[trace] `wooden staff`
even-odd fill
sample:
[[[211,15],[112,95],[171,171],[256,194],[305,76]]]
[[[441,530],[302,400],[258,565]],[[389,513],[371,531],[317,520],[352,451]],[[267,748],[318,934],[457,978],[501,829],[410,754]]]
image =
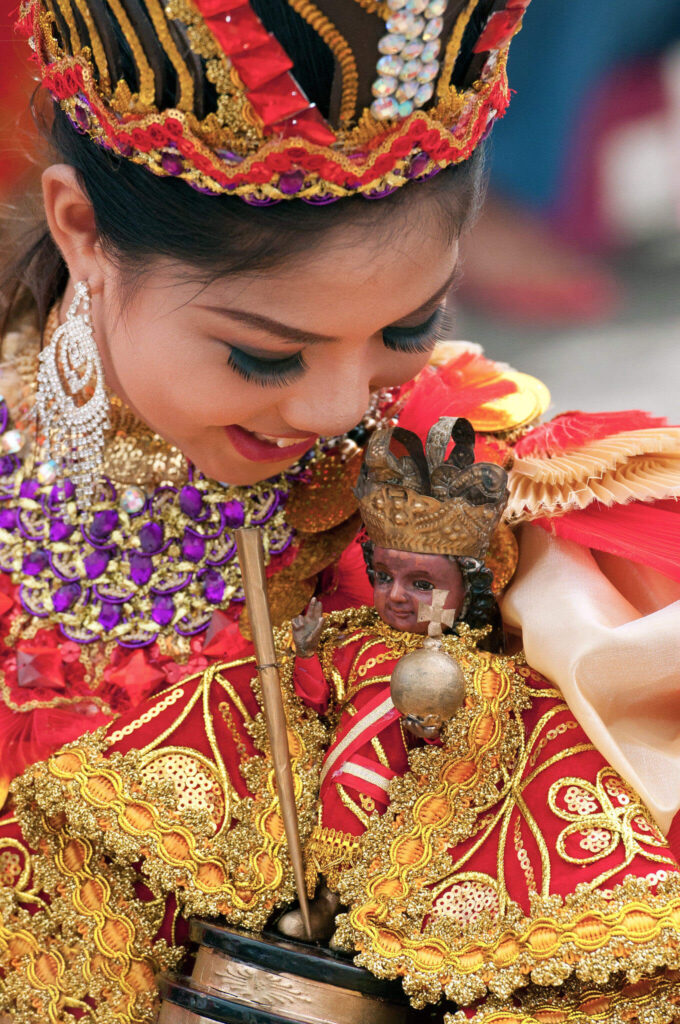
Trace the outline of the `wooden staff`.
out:
[[[279,799],[302,919],[308,940],[312,940],[310,915],[306,889],[302,849],[300,840],[287,730],[267,594],[265,569],[261,533],[257,528],[241,528],[236,531],[238,553],[252,633],[258,672],[262,690],[264,708]]]

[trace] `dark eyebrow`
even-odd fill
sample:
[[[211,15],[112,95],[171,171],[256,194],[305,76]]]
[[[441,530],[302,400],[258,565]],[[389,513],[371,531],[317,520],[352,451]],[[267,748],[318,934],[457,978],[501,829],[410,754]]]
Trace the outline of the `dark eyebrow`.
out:
[[[260,329],[277,336],[287,342],[305,345],[336,341],[337,337],[298,328],[263,315],[246,311],[211,305],[199,305],[197,308],[222,315],[248,326]],[[440,303],[459,276],[458,264],[442,286],[425,302],[416,310],[390,326],[399,326],[424,314],[432,307]]]
[[[245,325],[261,329],[290,343],[313,344],[339,340],[333,336],[301,329],[283,323],[263,315],[241,310],[235,310],[217,306],[203,305],[198,307],[202,309],[226,316]]]

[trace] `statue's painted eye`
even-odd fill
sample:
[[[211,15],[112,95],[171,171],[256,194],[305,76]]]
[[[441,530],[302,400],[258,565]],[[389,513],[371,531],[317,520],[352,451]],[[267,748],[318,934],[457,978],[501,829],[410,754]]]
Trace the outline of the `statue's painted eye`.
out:
[[[434,585],[430,581],[424,580],[415,580],[414,583],[414,588],[423,591],[431,591],[434,589]]]

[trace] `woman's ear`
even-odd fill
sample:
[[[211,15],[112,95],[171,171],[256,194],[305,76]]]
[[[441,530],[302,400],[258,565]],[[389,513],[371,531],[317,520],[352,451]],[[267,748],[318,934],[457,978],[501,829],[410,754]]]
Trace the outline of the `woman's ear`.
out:
[[[96,227],[93,207],[78,181],[75,169],[63,163],[49,166],[42,174],[43,199],[47,221],[51,234],[65,261],[72,281],[87,281],[93,294],[102,288],[104,277],[104,268]]]

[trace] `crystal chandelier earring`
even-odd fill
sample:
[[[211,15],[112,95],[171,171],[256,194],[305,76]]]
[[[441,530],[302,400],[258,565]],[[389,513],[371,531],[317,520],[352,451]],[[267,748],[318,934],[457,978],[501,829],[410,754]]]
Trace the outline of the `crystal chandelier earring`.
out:
[[[90,308],[90,293],[87,281],[75,284],[75,295],[66,315],[66,321],[55,332],[46,348],[41,352],[37,382],[36,409],[39,425],[45,434],[46,458],[55,460],[76,487],[78,504],[85,509],[91,504],[102,464],[105,432],[109,425],[109,404],[104,385],[103,367],[93,335]]]

